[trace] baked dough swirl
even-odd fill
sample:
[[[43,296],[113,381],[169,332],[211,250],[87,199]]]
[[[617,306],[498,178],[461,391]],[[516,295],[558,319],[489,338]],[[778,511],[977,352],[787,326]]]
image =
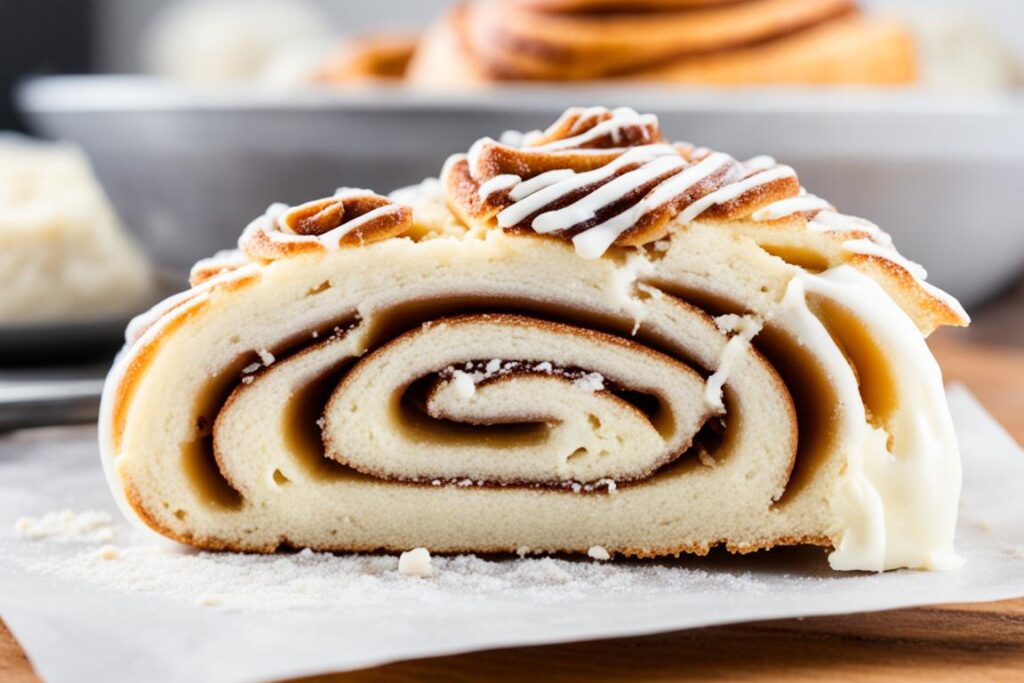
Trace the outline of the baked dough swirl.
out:
[[[460,4],[439,20],[422,39],[409,66],[408,77],[414,83],[455,86],[507,80],[546,81],[572,81],[625,78],[663,82],[722,84],[820,83],[900,84],[915,80],[914,45],[908,31],[898,22],[859,14],[853,0],[644,0],[628,3],[599,0],[487,0]]]
[[[572,109],[553,125],[511,144],[485,140],[447,162],[439,181],[384,197],[355,189],[293,208],[275,205],[244,232],[239,250],[196,264],[192,287],[135,322],[104,394],[101,441],[110,481],[130,512],[164,535],[201,547],[265,552],[290,547],[364,551],[425,546],[435,552],[585,552],[593,546],[636,557],[706,551],[720,544],[737,553],[797,543],[825,545],[836,569],[951,566],[960,464],[938,369],[923,339],[938,324],[967,324],[957,302],[925,282],[918,266],[902,259],[881,230],[802,192],[794,171],[767,158],[743,161],[663,139],[655,117],[626,110]],[[579,239],[598,230],[600,249]]]

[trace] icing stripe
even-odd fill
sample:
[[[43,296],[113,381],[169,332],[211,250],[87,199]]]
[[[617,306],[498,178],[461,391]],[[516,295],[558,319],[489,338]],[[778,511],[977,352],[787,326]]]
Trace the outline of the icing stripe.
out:
[[[826,201],[815,195],[806,193],[798,196],[777,201],[756,211],[751,215],[752,219],[759,222],[776,220],[785,217],[800,213],[822,211],[832,209],[831,205]]]

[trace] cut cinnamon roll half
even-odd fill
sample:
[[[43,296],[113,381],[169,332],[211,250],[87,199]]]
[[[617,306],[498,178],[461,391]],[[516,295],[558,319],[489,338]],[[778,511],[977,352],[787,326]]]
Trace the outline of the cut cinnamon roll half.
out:
[[[707,552],[717,545],[739,553],[798,543],[825,546],[834,569],[945,568],[956,565],[953,538],[960,481],[959,456],[938,368],[923,339],[936,325],[968,323],[957,302],[926,282],[921,268],[899,256],[885,232],[803,191],[793,170],[765,157],[745,161],[664,138],[655,117],[623,109],[572,109],[546,130],[524,134],[516,144],[485,139],[447,161],[439,180],[386,197],[352,189],[293,209],[276,204],[245,231],[237,250],[197,264],[191,288],[134,322],[104,391],[101,443],[110,483],[129,513],[170,538],[204,548],[262,552],[303,547],[337,551],[400,550],[423,546],[434,552],[585,552],[597,545],[614,555],[651,556]]]
[[[823,83],[900,84],[915,80],[914,43],[907,29],[898,22],[861,14],[852,0],[644,0],[630,4],[605,0],[486,0],[461,4],[440,19],[424,36],[409,66],[409,79],[415,83],[454,86],[502,80],[561,81],[626,78],[665,82],[722,84]]]

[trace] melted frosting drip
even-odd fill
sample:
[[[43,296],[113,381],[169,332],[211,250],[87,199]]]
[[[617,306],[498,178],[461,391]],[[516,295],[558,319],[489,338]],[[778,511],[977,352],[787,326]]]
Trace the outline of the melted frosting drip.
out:
[[[962,563],[953,549],[957,504],[961,484],[959,452],[938,366],[911,320],[873,280],[849,266],[841,266],[817,275],[801,272],[792,280],[776,316],[799,334],[799,343],[815,351],[843,405],[843,431],[848,437],[848,461],[832,505],[845,530],[829,560],[833,569],[879,571],[900,567],[951,569]],[[806,301],[808,294],[827,298],[854,312],[901,373],[901,407],[885,425],[872,425],[860,394],[859,379],[823,324],[810,310]]]

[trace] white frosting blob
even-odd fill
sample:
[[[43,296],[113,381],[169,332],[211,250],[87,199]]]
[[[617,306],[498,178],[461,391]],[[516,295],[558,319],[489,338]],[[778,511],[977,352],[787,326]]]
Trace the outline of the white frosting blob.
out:
[[[402,553],[399,559],[398,570],[401,575],[425,578],[433,576],[433,570],[430,552],[426,548],[420,547]]]
[[[708,377],[705,384],[704,401],[708,407],[720,414],[726,412],[723,400],[723,389],[735,364],[749,349],[752,338],[758,334],[762,328],[762,321],[752,316],[739,316],[731,314],[720,316],[714,320],[721,331],[735,333],[726,344],[720,356],[718,365],[714,373]]]
[[[457,394],[464,399],[472,398],[475,394],[476,390],[476,385],[473,376],[463,371],[456,370],[452,376],[453,385]]]
[[[953,546],[961,479],[959,451],[944,392],[940,369],[912,320],[873,280],[849,266],[839,266],[818,275],[800,272],[792,280],[775,319],[784,322],[824,365],[842,407],[843,432],[848,436],[846,469],[831,502],[843,532],[829,559],[832,569],[880,571],[893,568],[950,569],[962,564]],[[901,369],[898,381],[899,407],[885,430],[869,424],[854,372],[824,326],[808,308],[805,297],[808,293],[826,297],[848,309],[865,325],[895,368]]]

